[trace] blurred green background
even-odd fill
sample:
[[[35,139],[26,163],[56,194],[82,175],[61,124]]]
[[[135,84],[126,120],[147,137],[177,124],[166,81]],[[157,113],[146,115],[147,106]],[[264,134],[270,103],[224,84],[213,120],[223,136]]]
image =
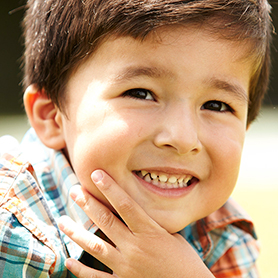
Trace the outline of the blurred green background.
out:
[[[269,93],[265,99],[264,105],[260,115],[256,122],[248,129],[242,160],[241,169],[237,186],[232,196],[244,207],[254,220],[256,228],[261,244],[261,254],[258,263],[262,278],[278,278],[278,268],[276,260],[276,256],[278,248],[278,135],[278,57],[277,48],[278,44],[277,37],[275,35],[272,49],[273,57],[273,67],[270,86]],[[0,103],[0,136],[7,134],[13,135],[20,141],[25,132],[29,127],[22,104],[22,94],[21,81],[22,77],[20,67],[21,63],[20,59],[23,50],[20,23],[23,16],[23,6],[26,0],[0,0]],[[273,24],[278,27],[278,1],[270,1],[273,8]]]

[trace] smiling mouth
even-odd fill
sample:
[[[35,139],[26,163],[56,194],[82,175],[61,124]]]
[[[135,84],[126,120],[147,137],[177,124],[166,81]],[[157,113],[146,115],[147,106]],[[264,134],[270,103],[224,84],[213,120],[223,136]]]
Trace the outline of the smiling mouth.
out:
[[[152,172],[148,172],[144,170],[140,170],[142,171],[135,171],[135,174],[142,179],[151,184],[162,189],[172,189],[185,188],[198,181],[199,180],[191,175],[187,175],[177,176],[173,175],[157,174]]]

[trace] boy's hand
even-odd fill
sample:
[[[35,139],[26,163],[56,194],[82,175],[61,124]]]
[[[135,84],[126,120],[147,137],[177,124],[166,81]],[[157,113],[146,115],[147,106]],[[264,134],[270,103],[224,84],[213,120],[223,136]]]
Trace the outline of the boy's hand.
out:
[[[110,210],[91,195],[82,187],[76,187],[71,191],[71,196],[76,202],[115,245],[115,247],[77,225],[68,217],[62,217],[59,225],[62,231],[78,244],[86,251],[113,270],[113,275],[89,268],[74,259],[67,259],[66,264],[67,268],[75,275],[80,278],[85,277],[103,278],[114,277],[128,278],[151,277],[214,277],[185,239],[178,234],[170,234],[147,215],[143,209],[113,180],[104,171],[97,170],[92,174],[92,178],[95,184],[115,209],[125,223],[118,219]]]

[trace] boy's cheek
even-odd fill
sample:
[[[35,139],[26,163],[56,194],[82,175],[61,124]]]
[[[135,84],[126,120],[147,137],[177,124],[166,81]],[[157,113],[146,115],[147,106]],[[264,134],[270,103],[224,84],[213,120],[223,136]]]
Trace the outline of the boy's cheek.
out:
[[[94,197],[102,203],[111,209],[112,209],[112,207],[109,203],[107,199],[105,197],[99,190],[95,185],[91,179],[91,171],[82,171],[81,173],[77,172],[76,174],[81,185]]]
[[[94,150],[92,153],[85,149],[84,151],[85,155],[78,155],[78,151],[71,156],[69,154],[69,160],[71,161],[72,167],[81,185],[86,188],[86,190],[90,193],[100,201],[106,205],[109,206],[108,202],[104,196],[98,189],[93,182],[91,178],[92,172],[97,169],[102,169],[109,173],[109,170],[115,163],[113,159],[109,159],[107,162],[107,157],[105,156],[105,152],[101,152],[101,150]],[[112,157],[114,156],[109,156]]]

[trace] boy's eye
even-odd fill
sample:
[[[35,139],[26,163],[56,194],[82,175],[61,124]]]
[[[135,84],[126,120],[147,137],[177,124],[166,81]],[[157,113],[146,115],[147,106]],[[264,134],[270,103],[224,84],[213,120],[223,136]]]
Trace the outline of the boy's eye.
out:
[[[137,88],[135,89],[131,89],[125,92],[124,92],[123,96],[125,96],[138,99],[150,100],[154,100],[154,98],[152,92],[146,89]]]
[[[219,101],[209,101],[207,102],[203,105],[201,109],[212,110],[212,111],[223,112],[233,112],[233,109],[227,104],[223,102]]]

